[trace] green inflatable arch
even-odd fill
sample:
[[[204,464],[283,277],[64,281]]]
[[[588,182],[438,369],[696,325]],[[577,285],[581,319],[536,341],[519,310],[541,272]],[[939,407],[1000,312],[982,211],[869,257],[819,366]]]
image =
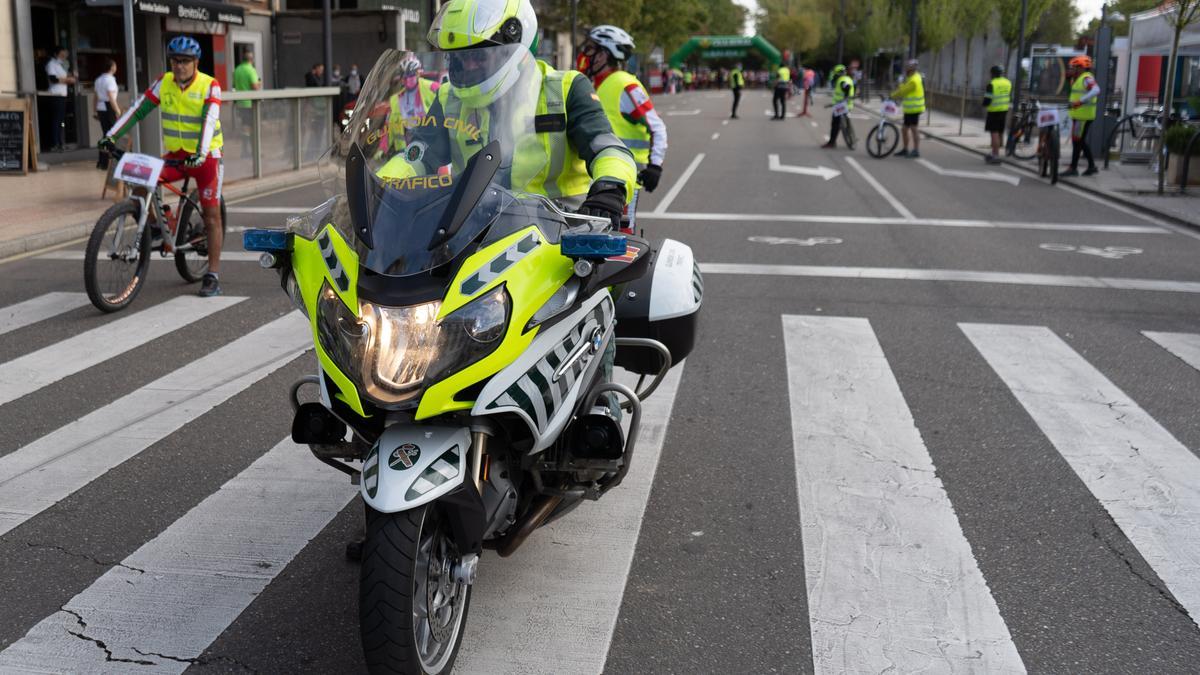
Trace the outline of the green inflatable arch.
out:
[[[677,68],[696,50],[702,50],[703,58],[738,58],[751,48],[755,49],[774,65],[779,65],[782,61],[781,52],[760,35],[751,37],[737,36],[694,36],[668,58],[670,67]]]

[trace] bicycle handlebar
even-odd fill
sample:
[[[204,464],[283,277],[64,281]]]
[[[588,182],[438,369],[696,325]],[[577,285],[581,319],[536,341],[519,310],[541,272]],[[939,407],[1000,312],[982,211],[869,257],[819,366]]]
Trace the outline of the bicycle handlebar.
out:
[[[119,160],[127,151],[121,149],[114,146],[100,148],[109,154],[112,159]],[[163,158],[164,166],[175,167],[179,167],[184,166],[185,160],[175,159]]]

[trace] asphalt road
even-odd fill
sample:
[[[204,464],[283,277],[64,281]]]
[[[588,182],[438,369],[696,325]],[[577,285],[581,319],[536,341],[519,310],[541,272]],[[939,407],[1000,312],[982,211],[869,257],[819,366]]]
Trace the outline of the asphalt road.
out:
[[[821,149],[827,116],[770,121],[765,93],[745,95],[740,120],[728,120],[728,93],[700,92],[657,99],[672,140],[663,184],[640,203],[640,225],[652,239],[672,237],[692,245],[707,274],[699,344],[651,406],[647,433],[627,485],[534,537],[514,559],[483,558],[459,671],[483,673],[719,673],[884,672],[1190,673],[1200,661],[1200,414],[1200,243],[1198,235],[928,140],[920,147],[924,162]],[[273,276],[251,262],[227,261],[222,272],[225,305],[192,302],[170,265],[155,263],[148,285],[129,311],[104,317],[85,303],[76,244],[0,266],[0,669],[115,672],[354,672],[361,668],[356,625],[357,568],[342,555],[361,518],[352,487],[297,448],[280,445],[291,425],[286,387],[314,367]],[[308,185],[230,205],[234,226],[269,226],[324,199],[320,185]],[[855,120],[861,140],[872,120]],[[264,479],[268,467],[289,480]]]

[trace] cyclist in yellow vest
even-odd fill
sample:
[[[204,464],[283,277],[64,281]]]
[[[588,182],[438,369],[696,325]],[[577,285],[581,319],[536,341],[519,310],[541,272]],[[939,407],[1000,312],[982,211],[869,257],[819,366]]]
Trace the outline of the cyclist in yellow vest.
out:
[[[1087,134],[1097,115],[1097,107],[1100,88],[1091,72],[1092,60],[1089,56],[1081,55],[1071,59],[1069,63],[1069,71],[1073,81],[1070,93],[1068,114],[1072,122],[1072,160],[1068,170],[1059,176],[1079,176],[1078,164],[1081,153],[1087,158],[1088,168],[1083,175],[1090,176],[1098,172],[1091,149],[1087,143]]]
[[[590,78],[616,135],[631,151],[639,169],[638,181],[651,193],[659,184],[668,143],[666,125],[655,109],[648,93],[640,81],[621,67],[636,50],[632,37],[625,30],[609,25],[600,25],[590,31],[577,59],[577,69]]]
[[[910,59],[906,64],[906,73],[902,84],[890,94],[891,98],[900,102],[904,118],[902,129],[902,150],[895,155],[898,157],[919,158],[919,137],[918,128],[920,117],[925,111],[925,100],[922,74],[918,71],[919,63],[916,59]],[[910,138],[912,150],[910,151]]]
[[[418,59],[410,56],[401,65],[400,79],[402,87],[389,98],[388,139],[389,150],[393,153],[403,151],[407,145],[406,130],[406,120],[422,120],[431,108],[436,95],[432,82],[420,77],[422,65]]]
[[[1012,82],[1004,77],[1005,71],[1004,66],[996,64],[991,67],[992,80],[986,87],[983,103],[986,110],[985,130],[991,134],[991,154],[984,158],[988,164],[1000,164],[999,152],[1005,128],[1007,116],[1011,106]]]
[[[201,51],[199,43],[189,36],[178,36],[170,41],[167,49],[170,71],[162,75],[125,113],[101,141],[101,147],[110,147],[156,108],[160,108],[166,159],[184,160],[183,167],[165,166],[160,175],[161,182],[173,182],[189,177],[193,179],[199,192],[207,236],[209,272],[204,275],[199,295],[209,297],[221,294],[218,276],[222,244],[221,195],[223,172],[221,153],[223,142],[220,121],[221,86],[212,76],[199,72],[197,66]]]
[[[772,120],[782,120],[786,118],[786,104],[787,98],[790,93],[791,83],[791,71],[786,65],[781,64],[775,72],[774,76],[773,109],[775,114]]]
[[[436,50],[461,53],[451,63],[448,81],[439,88],[427,116],[437,122],[414,131],[413,146],[420,148],[420,160],[410,160],[402,153],[392,157],[378,173],[381,178],[399,178],[428,172],[423,169],[450,165],[457,171],[480,149],[479,132],[444,124],[447,119],[466,120],[486,112],[504,76],[517,77],[507,69],[521,67],[512,61],[482,84],[471,79],[488,66],[489,46],[519,45],[536,55],[538,35],[537,19],[530,0],[448,0],[437,14],[428,33],[428,41]],[[539,171],[528,184],[514,185],[514,190],[542,194],[584,214],[607,217],[618,230],[625,205],[632,199],[637,179],[637,168],[631,153],[616,135],[589,80],[577,71],[558,71],[537,60],[543,85],[532,121],[542,145],[535,160],[555,169]],[[522,161],[520,151],[514,161]]]
[[[733,101],[731,119],[738,119],[737,111],[740,103],[742,90],[745,88],[745,80],[742,63],[738,63],[735,68],[730,74],[730,84],[733,95]]]
[[[839,64],[832,69],[830,75],[833,85],[832,104],[836,106],[840,103],[845,102],[847,109],[845,116],[852,110],[855,93],[855,87],[852,75],[848,73],[846,66]],[[843,126],[843,115],[839,115],[836,111],[832,115],[830,140],[820,147],[827,149],[836,148],[837,137]]]

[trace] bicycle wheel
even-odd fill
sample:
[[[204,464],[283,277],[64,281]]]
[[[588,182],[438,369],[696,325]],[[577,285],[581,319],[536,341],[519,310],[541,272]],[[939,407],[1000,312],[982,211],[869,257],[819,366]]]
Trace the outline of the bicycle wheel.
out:
[[[105,312],[115,312],[129,305],[140,291],[147,275],[150,259],[150,237],[148,231],[138,240],[137,226],[139,205],[136,201],[127,200],[111,206],[97,221],[87,243],[84,265],[84,278],[87,295],[94,306]]]
[[[849,150],[855,150],[856,136],[854,129],[851,123],[849,115],[846,115],[844,119],[843,133],[845,142]]]
[[[884,158],[891,155],[899,141],[899,132],[896,126],[889,122],[884,122],[869,134],[866,140],[866,149],[871,156],[877,158]]]
[[[207,236],[201,209],[197,208],[198,202],[198,193],[193,192],[182,204],[177,229],[176,247],[178,248],[190,243],[193,248],[186,250],[176,250],[174,255],[176,270],[185,282],[192,283],[198,282],[208,270]],[[221,207],[222,233],[227,232],[226,205],[222,196]]]
[[[1016,127],[1010,140],[1008,151],[1010,155],[1022,160],[1029,160],[1037,157],[1037,131],[1032,121],[1025,122],[1023,121],[1020,126]]]
[[[1058,180],[1058,172],[1060,156],[1060,136],[1058,127],[1052,127],[1049,132],[1049,137],[1047,141],[1049,170],[1051,185],[1056,184]]]

